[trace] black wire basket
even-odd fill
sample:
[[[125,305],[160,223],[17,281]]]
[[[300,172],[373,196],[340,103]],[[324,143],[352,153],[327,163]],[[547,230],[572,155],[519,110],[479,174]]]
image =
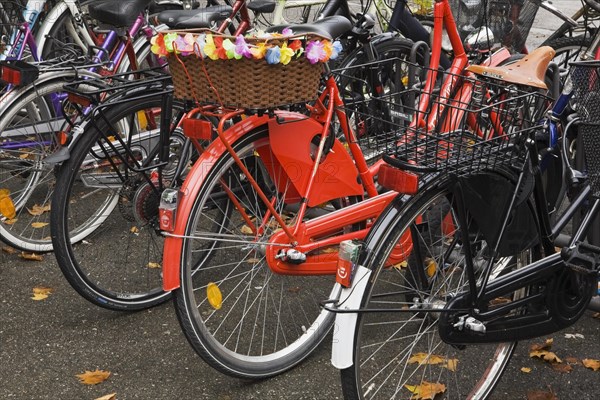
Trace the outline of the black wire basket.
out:
[[[600,197],[600,88],[600,60],[573,62],[570,77],[573,84],[574,93],[573,100],[576,110],[580,118],[579,131],[583,144],[589,182],[594,197]]]
[[[440,73],[427,108],[419,111],[419,102],[423,95],[424,80],[417,79],[412,85],[403,84],[408,82],[408,63],[403,60],[404,69],[389,66],[399,60],[386,60],[377,64],[373,63],[359,67],[364,71],[364,79],[338,78],[343,96],[347,121],[354,130],[355,137],[367,159],[383,155],[391,165],[404,169],[419,172],[453,173],[459,175],[485,170],[522,165],[526,155],[524,141],[542,127],[544,114],[552,101],[541,91],[527,87],[521,87],[472,75],[465,77],[448,73]],[[454,83],[442,94],[440,89],[442,82],[449,79]],[[376,72],[369,77],[369,70],[375,68]],[[374,84],[370,83],[374,77],[379,80]],[[412,66],[416,71],[422,67]],[[391,82],[402,82],[398,86]]]

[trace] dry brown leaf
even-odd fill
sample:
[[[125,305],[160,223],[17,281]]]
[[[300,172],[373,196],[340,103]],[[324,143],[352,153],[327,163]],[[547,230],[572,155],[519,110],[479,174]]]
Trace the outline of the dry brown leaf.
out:
[[[595,312],[592,316],[593,318],[600,319],[600,312],[596,313]]]
[[[578,359],[574,357],[569,357],[565,358],[565,361],[570,364],[579,364],[579,359]]]
[[[7,219],[3,221],[4,224],[9,225],[14,225],[18,220],[18,218],[15,218],[11,219]]]
[[[562,363],[562,361],[555,353],[545,350],[535,350],[530,352],[530,357],[537,357],[542,359],[550,363]]]
[[[531,368],[526,367],[522,367],[520,370],[524,373],[529,373],[531,372]]]
[[[326,248],[319,251],[323,254],[328,254],[337,253],[339,249],[336,247],[330,247]]]
[[[161,268],[161,264],[160,263],[150,262],[149,262],[147,266],[149,268],[153,269],[157,269]]]
[[[134,234],[139,232],[139,230],[136,226],[133,226],[130,228],[130,232],[133,233],[134,233]]]
[[[30,209],[28,207],[27,210],[31,215],[36,216],[42,215],[43,213],[48,212],[52,209],[51,208],[50,204],[49,204],[45,206],[40,206],[36,204]]]
[[[501,305],[506,304],[511,302],[512,301],[508,298],[500,297],[493,299],[488,303],[491,305]]]
[[[36,229],[42,228],[50,224],[46,222],[35,222],[31,224],[32,227]]]
[[[528,391],[527,394],[527,400],[558,400],[558,398],[552,391],[548,392],[548,391],[535,390],[533,391]]]
[[[410,397],[413,400],[433,400],[436,395],[442,393],[446,392],[446,385],[439,383],[432,383],[424,381],[419,385],[414,386],[412,385],[403,385],[414,395]]]
[[[247,263],[256,264],[260,262],[261,260],[257,258],[249,258],[245,260]]]
[[[573,368],[568,364],[552,364],[552,369],[558,372],[567,373],[571,372]]]
[[[21,258],[31,261],[43,261],[43,256],[39,254],[33,253],[31,253],[21,252],[19,256]]]
[[[2,251],[8,254],[14,254],[18,251],[17,250],[11,247],[7,246],[3,246],[2,249]]]
[[[32,154],[30,153],[26,153],[22,154],[18,157],[21,159],[25,159],[29,158]]]
[[[95,399],[96,400],[116,400],[116,393],[112,393]]]
[[[95,371],[86,371],[82,374],[78,374],[76,375],[79,379],[81,383],[89,385],[94,385],[102,382],[109,378],[111,374],[110,372],[96,369]]]
[[[553,339],[552,338],[548,338],[543,344],[535,344],[531,345],[530,349],[531,351],[548,350],[550,349],[553,343]]]
[[[593,370],[594,371],[599,371],[600,369],[600,360],[590,359],[583,359],[582,362],[585,367]]]

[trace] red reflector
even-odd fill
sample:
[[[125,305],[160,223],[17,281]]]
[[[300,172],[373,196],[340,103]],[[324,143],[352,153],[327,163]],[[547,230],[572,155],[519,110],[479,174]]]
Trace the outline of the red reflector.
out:
[[[211,122],[205,120],[199,119],[187,118],[183,120],[182,126],[185,136],[195,139],[208,140],[212,140],[212,135],[214,128]]]
[[[404,194],[408,194],[412,195],[417,193],[418,187],[418,176],[412,173],[395,168],[387,164],[383,164],[379,169],[378,178],[378,183],[385,188]]]
[[[18,60],[12,60],[8,61],[4,61],[0,62],[0,76],[3,81],[9,84],[17,86],[28,84],[36,80],[39,75],[39,71],[37,67],[26,62]]]
[[[90,99],[80,95],[73,93],[68,93],[68,98],[69,102],[76,104],[78,104],[84,107],[87,107],[91,105],[91,101]]]

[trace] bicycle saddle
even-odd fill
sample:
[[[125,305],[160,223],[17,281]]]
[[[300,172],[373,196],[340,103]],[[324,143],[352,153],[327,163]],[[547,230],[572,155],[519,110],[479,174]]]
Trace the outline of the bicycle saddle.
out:
[[[554,49],[548,46],[544,46],[535,50],[520,60],[512,64],[496,67],[492,67],[477,65],[471,65],[466,70],[476,74],[516,84],[544,89],[548,89],[544,80],[547,68],[555,53]]]
[[[134,22],[137,17],[145,8],[149,4],[151,0],[105,0],[107,1],[92,2],[89,6],[88,11],[90,16],[95,19],[106,24],[117,27],[128,27]]]
[[[272,0],[255,0],[247,3],[247,8],[251,10],[256,13],[272,13],[275,9],[276,2]]]
[[[158,22],[165,24],[170,28],[184,29],[203,28],[210,28],[214,22],[223,20],[229,17],[233,11],[232,7],[227,5],[220,5],[216,6],[211,6],[197,10],[169,10],[159,13],[157,17]]]
[[[274,26],[267,29],[267,32],[276,32],[281,33],[286,28],[290,28],[294,34],[302,34],[313,33],[332,40],[351,30],[352,26],[351,22],[345,17],[336,15],[324,18],[311,23],[304,24],[290,25],[291,24]]]

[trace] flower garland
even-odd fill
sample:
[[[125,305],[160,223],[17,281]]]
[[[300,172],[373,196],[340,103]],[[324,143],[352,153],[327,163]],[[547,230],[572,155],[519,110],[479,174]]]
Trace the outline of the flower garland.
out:
[[[328,40],[309,40],[303,48],[303,40],[296,39],[287,40],[287,37],[292,35],[291,29],[287,28],[280,33],[260,34],[256,36],[246,36],[238,35],[234,42],[230,39],[209,32],[196,34],[190,32],[186,33],[171,32],[167,33],[159,33],[151,39],[151,52],[165,58],[170,52],[187,56],[193,54],[199,57],[214,60],[226,60],[247,58],[256,60],[265,59],[268,64],[281,64],[286,65],[293,59],[304,55],[311,64],[322,62],[337,58],[342,50],[342,44],[338,41],[332,42]],[[283,39],[280,45],[273,44],[269,39]],[[250,43],[245,39],[252,39]]]

